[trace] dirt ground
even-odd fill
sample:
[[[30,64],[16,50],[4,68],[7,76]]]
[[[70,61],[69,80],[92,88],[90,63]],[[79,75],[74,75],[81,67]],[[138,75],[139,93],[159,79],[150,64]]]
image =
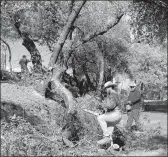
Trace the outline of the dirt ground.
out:
[[[143,112],[142,111],[141,116],[140,118],[143,125],[143,128],[148,130],[152,129],[156,129],[157,127],[161,127],[161,134],[162,136],[166,136],[167,138],[167,113],[157,112],[153,112],[149,111],[151,112]],[[123,114],[122,120],[120,125],[123,125],[121,126],[125,125],[125,124],[127,120],[127,114]]]

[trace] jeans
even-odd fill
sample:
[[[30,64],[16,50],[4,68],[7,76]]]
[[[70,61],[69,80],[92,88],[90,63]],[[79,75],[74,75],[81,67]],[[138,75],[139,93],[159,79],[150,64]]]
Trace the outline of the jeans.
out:
[[[121,112],[119,109],[115,109],[114,111],[105,113],[101,115],[100,114],[97,118],[101,128],[102,128],[103,132],[104,137],[105,136],[108,136],[112,135],[114,128],[114,126],[120,122],[122,117]]]

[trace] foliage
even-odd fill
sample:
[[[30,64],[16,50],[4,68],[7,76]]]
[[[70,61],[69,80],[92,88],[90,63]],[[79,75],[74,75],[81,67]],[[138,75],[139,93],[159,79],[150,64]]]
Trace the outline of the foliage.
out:
[[[135,1],[131,7],[130,8],[129,14],[131,17],[130,22],[132,30],[132,33],[134,37],[134,42],[145,43],[153,44],[153,43],[157,45],[161,44],[166,40],[167,36],[167,14],[168,14],[167,10],[168,4],[162,5],[163,4],[153,0],[148,0],[150,1]]]
[[[144,93],[145,99],[163,99],[163,94],[165,97],[166,93],[167,72],[167,65],[166,67],[167,61],[166,57],[167,59],[166,49],[160,46],[156,47],[155,48],[148,45],[136,44],[134,44],[130,49],[130,54],[131,52],[129,59],[129,66],[133,74],[135,79],[144,83],[145,85],[145,89]],[[156,90],[156,96],[153,95],[152,92],[154,93]],[[161,92],[161,96],[160,94]]]

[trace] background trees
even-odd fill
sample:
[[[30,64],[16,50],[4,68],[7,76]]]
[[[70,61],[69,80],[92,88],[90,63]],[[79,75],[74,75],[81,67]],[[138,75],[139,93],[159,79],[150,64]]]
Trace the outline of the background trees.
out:
[[[150,89],[151,90],[156,86],[164,87],[166,78],[166,53],[165,55],[167,39],[166,41],[167,19],[167,4],[163,2],[158,2],[151,0],[149,1],[123,2],[105,1],[107,2],[99,1],[100,2],[90,1],[86,2],[70,29],[58,59],[61,64],[65,65],[66,69],[72,69],[73,73],[71,77],[71,81],[67,82],[68,86],[75,86],[81,94],[87,92],[100,90],[104,82],[112,78],[117,73],[125,73],[129,74],[130,78],[134,78],[145,83],[147,88],[149,84],[153,84]],[[71,8],[77,9],[80,3],[73,1],[39,1],[41,2],[31,1],[27,2],[21,1],[1,1],[1,19],[2,37],[13,39],[18,39],[19,35],[14,26],[14,15],[17,11],[21,18],[23,30],[29,33],[32,40],[35,44],[47,45],[51,54],[55,52],[54,47],[60,37],[63,28],[66,24],[73,9]],[[82,93],[81,86],[86,91]],[[63,77],[62,81],[69,80]],[[44,52],[40,52],[41,55]],[[64,77],[70,77],[67,75]],[[148,96],[152,98],[154,96]]]

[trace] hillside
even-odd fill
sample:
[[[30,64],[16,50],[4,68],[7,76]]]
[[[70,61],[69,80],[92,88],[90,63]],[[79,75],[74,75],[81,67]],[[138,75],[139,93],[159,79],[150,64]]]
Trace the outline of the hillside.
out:
[[[165,154],[167,147],[166,148],[167,141],[166,143],[167,136],[164,136],[165,132],[161,131],[164,128],[158,128],[165,125],[166,121],[166,116],[163,124],[163,120],[158,126],[158,121],[153,122],[151,118],[152,114],[145,113],[142,118],[145,122],[144,125],[147,130],[145,136],[139,137],[141,139],[135,139],[136,143],[132,143],[130,148],[125,151],[120,152],[116,152],[113,154],[107,151],[99,149],[99,148],[96,144],[96,142],[100,137],[101,132],[96,119],[91,114],[83,113],[82,108],[90,108],[91,103],[93,109],[96,102],[92,96],[87,95],[83,98],[76,99],[78,103],[78,115],[82,123],[84,128],[81,132],[80,139],[77,146],[73,148],[69,148],[64,145],[61,139],[61,129],[64,124],[64,116],[65,112],[63,107],[58,103],[54,101],[46,99],[40,95],[31,87],[26,87],[15,84],[1,83],[1,108],[6,111],[8,119],[12,122],[8,123],[2,118],[1,124],[1,154],[9,156],[13,154],[17,155],[36,156],[44,155],[48,156],[61,155],[112,155],[119,156],[128,154],[138,156],[142,153],[147,155],[148,154],[154,154],[159,156]],[[123,119],[120,125],[121,128],[125,122],[126,117],[123,114]],[[155,122],[155,127],[151,128],[148,126],[152,126]],[[149,145],[152,141],[156,143],[153,145]],[[141,145],[137,144],[141,141]],[[146,149],[147,145],[149,147]]]

